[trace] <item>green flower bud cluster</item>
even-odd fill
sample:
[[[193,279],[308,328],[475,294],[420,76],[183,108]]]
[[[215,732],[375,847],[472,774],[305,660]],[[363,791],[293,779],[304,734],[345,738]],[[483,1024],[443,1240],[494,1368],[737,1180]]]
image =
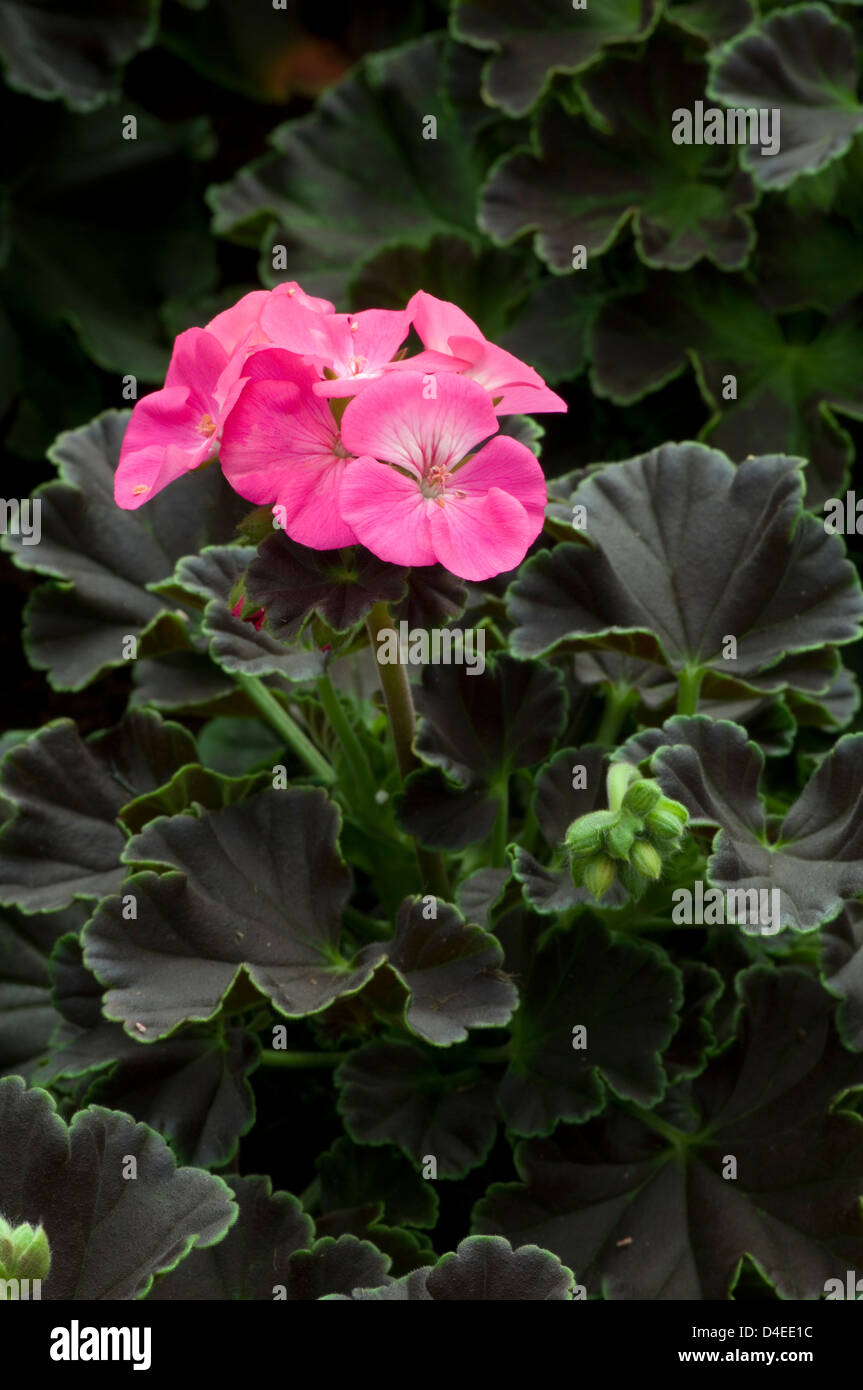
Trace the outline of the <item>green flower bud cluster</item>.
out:
[[[609,809],[593,812],[579,818],[570,825],[564,843],[569,853],[572,878],[576,886],[583,886],[593,898],[600,899],[608,893],[617,880],[634,899],[640,897],[649,883],[662,877],[664,859],[679,849],[682,835],[688,821],[688,813],[683,805],[663,795],[657,782],[639,776],[636,769],[628,764],[612,764],[607,779]]]
[[[23,1223],[14,1228],[0,1215],[0,1278],[7,1280],[45,1280],[50,1270],[51,1256],[47,1236],[42,1226],[34,1226]]]

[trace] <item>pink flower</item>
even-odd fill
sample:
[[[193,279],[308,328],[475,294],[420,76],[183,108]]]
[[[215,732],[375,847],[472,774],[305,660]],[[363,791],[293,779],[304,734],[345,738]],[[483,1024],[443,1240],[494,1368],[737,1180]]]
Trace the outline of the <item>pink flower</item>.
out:
[[[278,506],[282,527],[293,540],[316,549],[330,549],[356,543],[356,535],[341,515],[341,490],[350,454],[343,443],[328,401],[314,394],[313,387],[318,378],[314,367],[289,351],[270,348],[251,353],[244,367],[246,382],[225,423],[222,436],[221,463],[227,479],[240,495],[256,503]]]
[[[322,314],[294,301],[274,297],[263,310],[262,324],[272,343],[301,355],[315,365],[319,379],[314,387],[315,393],[330,397],[353,396],[368,382],[378,377],[391,366],[393,358],[407,336],[410,326],[410,317],[407,311],[369,310],[354,314]]]
[[[344,472],[340,490],[341,513],[361,543],[383,560],[408,566],[440,563],[459,577],[479,581],[517,566],[543,525],[546,496],[544,475],[535,457],[525,445],[508,437],[497,437],[466,459],[479,442],[498,432],[498,421],[487,392],[475,382],[448,372],[435,378],[433,396],[425,387],[422,373],[403,371],[371,383],[345,408],[341,433],[343,445],[354,457]]]
[[[413,325],[426,348],[437,354],[447,354],[459,361],[463,375],[483,386],[497,403],[494,408],[497,414],[525,413],[529,414],[567,411],[566,402],[548,388],[538,373],[513,355],[489,342],[475,323],[458,306],[418,290],[406,306]],[[438,370],[431,359],[423,370]],[[421,358],[413,358],[405,364],[419,363]]]
[[[217,426],[236,374],[226,351],[217,338],[205,330],[193,327],[177,336],[164,387],[141,399],[136,405],[125,434],[114,482],[115,502],[124,509],[136,509],[185,472],[194,469],[218,452]]]

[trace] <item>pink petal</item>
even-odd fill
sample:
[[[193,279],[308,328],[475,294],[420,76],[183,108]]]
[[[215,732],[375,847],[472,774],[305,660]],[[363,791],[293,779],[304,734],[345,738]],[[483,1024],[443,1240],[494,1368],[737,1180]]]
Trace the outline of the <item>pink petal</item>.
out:
[[[453,492],[463,491],[470,497],[483,497],[494,488],[502,490],[519,501],[536,529],[531,540],[538,534],[544,523],[547,498],[546,481],[539,462],[527,446],[507,436],[498,435],[463,465],[448,475],[446,495],[447,501]]]
[[[215,386],[228,361],[228,355],[219,341],[204,329],[191,328],[177,336],[165,380],[165,388],[189,387],[206,407],[212,402]]]
[[[380,558],[401,565],[426,565],[434,563],[435,555],[430,539],[429,510],[435,505],[423,496],[416,481],[371,458],[356,458],[347,468],[342,482],[340,504],[343,517],[352,527],[359,541]]]
[[[315,549],[331,549],[356,543],[357,535],[342,515],[341,504],[344,480],[356,463],[364,461],[321,456],[313,460],[304,460],[289,467],[283,474],[276,501],[284,510],[282,523],[287,535],[297,542]]]
[[[515,568],[523,558],[538,530],[519,501],[499,488],[493,487],[484,497],[451,498],[448,494],[444,506],[434,506],[430,520],[435,558],[453,574],[468,580],[482,580]]]
[[[371,309],[348,316],[348,341],[352,348],[352,356],[365,359],[372,366],[378,366],[391,361],[407,336],[411,325],[410,313],[406,310],[396,311]]]
[[[495,408],[497,414],[567,411],[567,404],[546,386],[541,376],[518,358],[484,339],[473,339],[456,335],[450,339],[451,350],[461,358],[469,360],[471,365],[465,373],[473,380],[484,386],[492,397],[504,396]]]
[[[275,503],[283,477],[291,462],[286,437],[294,424],[301,397],[298,388],[290,381],[248,381],[224,424],[220,454],[222,470],[233,488],[242,496],[256,503]]]
[[[215,316],[206,326],[206,331],[216,338],[227,353],[233,352],[240,342],[249,336],[249,330],[258,329],[257,337],[263,342],[263,334],[259,327],[260,313],[271,295],[266,291],[252,291],[241,298],[237,303]]]
[[[319,312],[330,313],[334,312],[334,305],[328,300],[308,295],[296,282],[283,282],[274,287],[272,293],[275,297],[285,295],[307,308]]]
[[[278,295],[274,292],[261,314],[261,325],[270,341],[276,346],[304,356],[325,359],[332,353],[332,327],[329,321],[338,316],[321,313],[288,294]]]
[[[425,375],[413,372],[391,372],[370,383],[349,403],[342,419],[341,435],[345,447],[355,455],[367,455],[424,473],[436,465],[447,466],[460,459],[481,441],[497,431],[498,423],[487,394],[481,387],[456,374],[442,373],[431,378],[428,384],[434,388],[435,396],[429,394]]]
[[[477,325],[459,308],[453,303],[441,300],[421,290],[413,295],[407,306],[413,325],[425,347],[435,349],[444,353],[448,351],[450,337],[457,334],[480,340],[483,336]]]

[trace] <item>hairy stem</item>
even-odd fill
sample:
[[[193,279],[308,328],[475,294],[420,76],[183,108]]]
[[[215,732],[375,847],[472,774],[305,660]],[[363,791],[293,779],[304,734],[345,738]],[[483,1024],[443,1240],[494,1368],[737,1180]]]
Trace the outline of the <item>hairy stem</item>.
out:
[[[393,739],[398,766],[403,782],[418,765],[412,745],[415,728],[415,714],[412,696],[406,670],[401,662],[389,663],[376,662]],[[444,899],[449,899],[450,890],[444,862],[440,854],[426,849],[415,841],[415,849],[423,884],[434,895]],[[373,654],[377,657],[379,632],[393,627],[393,622],[386,602],[379,602],[374,605],[367,618],[367,628]]]
[[[692,715],[696,713],[700,688],[704,673],[702,669],[685,668],[680,671],[678,694],[677,713],[681,715]]]
[[[374,804],[375,790],[371,772],[365,752],[344,710],[337,694],[327,673],[318,679],[317,688],[322,705],[332,727],[339,739],[348,765],[360,795],[365,802]]]
[[[289,714],[259,678],[239,672],[234,675],[238,684],[277,733],[305,764],[308,769],[325,783],[331,786],[336,780],[335,770],[321,752],[315,747]]]

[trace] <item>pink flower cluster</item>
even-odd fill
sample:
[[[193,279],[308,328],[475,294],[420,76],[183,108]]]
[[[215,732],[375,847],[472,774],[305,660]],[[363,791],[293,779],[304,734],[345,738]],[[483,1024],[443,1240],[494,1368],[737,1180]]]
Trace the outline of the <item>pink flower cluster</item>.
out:
[[[272,507],[278,523],[296,542],[321,550],[360,543],[382,559],[408,567],[440,563],[461,578],[480,580],[515,567],[542,528],[546,498],[545,479],[535,456],[523,443],[499,434],[499,415],[566,410],[566,405],[530,366],[485,339],[477,325],[456,306],[419,290],[402,311],[372,309],[354,314],[336,313],[330,302],[309,296],[294,282],[269,291],[253,291],[201,329],[190,329],[178,336],[163,388],[138,401],[127,429],[115,478],[115,499],[120,508],[137,508],[178,477],[218,455],[226,478],[242,498]],[[412,328],[424,347],[405,357],[403,346]]]

